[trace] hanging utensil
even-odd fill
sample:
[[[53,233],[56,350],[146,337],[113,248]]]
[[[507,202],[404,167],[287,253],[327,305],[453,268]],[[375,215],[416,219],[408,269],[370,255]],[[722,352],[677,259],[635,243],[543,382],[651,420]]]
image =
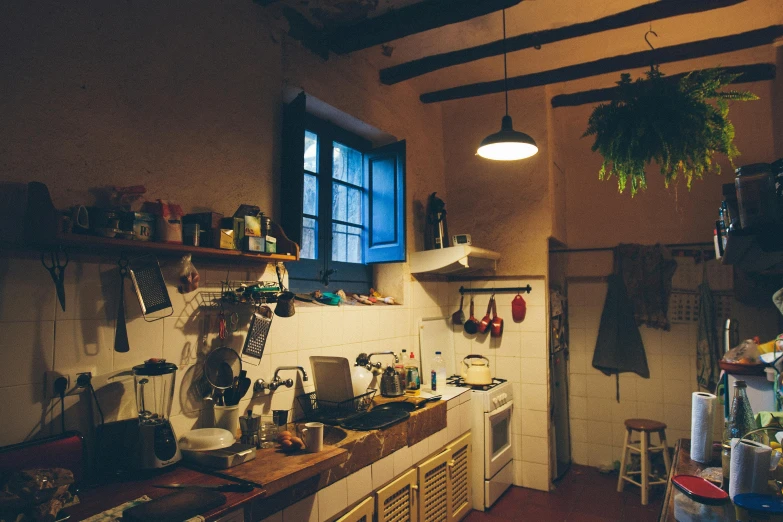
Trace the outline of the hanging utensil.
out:
[[[465,315],[463,311],[464,297],[463,293],[460,298],[460,305],[459,310],[452,314],[452,324],[457,325],[462,325],[465,321]]]
[[[512,309],[512,317],[514,322],[520,322],[524,321],[526,314],[526,303],[522,295],[518,293],[514,298],[511,305]]]
[[[490,314],[492,305],[494,301],[494,293],[490,298],[485,315],[479,323],[478,326],[478,332],[483,334],[487,332],[490,326],[491,320]]]
[[[464,327],[464,331],[469,334],[475,334],[478,330],[478,322],[474,315],[474,302],[473,297],[471,297],[470,306],[470,315],[469,319],[465,322]]]
[[[49,263],[47,263],[44,251],[41,254],[41,263],[48,271],[55,285],[57,297],[63,311],[66,309],[66,302],[64,288],[64,271],[69,262],[68,252],[62,249],[49,251]],[[60,250],[62,250],[64,257],[64,263],[60,261]]]
[[[129,270],[145,321],[153,321],[164,318],[164,316],[159,316],[148,319],[149,314],[170,308],[170,312],[165,317],[172,316],[174,310],[171,302],[163,275],[156,257],[152,255],[146,255],[135,259],[130,263]]]
[[[222,303],[221,305],[221,309],[218,315],[218,335],[221,340],[225,340],[226,336],[226,321],[225,314],[222,308]]]
[[[258,360],[256,364],[259,364],[261,359],[272,322],[273,316],[272,310],[266,305],[259,307],[258,311],[253,314],[242,351],[242,355]]]
[[[238,354],[232,349],[228,347],[221,347],[211,352],[207,357],[204,368],[204,374],[208,382],[213,387],[213,399],[216,405],[224,406],[224,393],[233,386],[235,376],[240,374],[242,370],[242,362]]]
[[[118,262],[120,278],[119,301],[116,323],[115,333],[114,348],[116,352],[124,353],[129,351],[129,343],[127,333],[125,308],[124,299],[124,293],[125,279],[128,273],[128,261],[125,257],[121,257]]]
[[[498,317],[497,312],[497,308],[496,301],[493,296],[491,301],[493,318],[492,318],[490,335],[493,337],[501,337],[503,331],[504,323],[502,318]]]

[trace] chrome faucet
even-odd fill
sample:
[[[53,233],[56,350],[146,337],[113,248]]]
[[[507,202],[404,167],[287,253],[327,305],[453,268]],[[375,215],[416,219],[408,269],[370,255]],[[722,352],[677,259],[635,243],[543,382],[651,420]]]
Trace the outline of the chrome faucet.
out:
[[[299,366],[285,366],[276,368],[271,382],[267,383],[262,379],[258,379],[254,385],[254,393],[258,394],[266,390],[273,392],[283,385],[290,389],[294,385],[294,381],[290,378],[284,380],[279,377],[279,372],[282,370],[294,370],[302,373],[302,379],[304,382],[308,381],[308,376],[303,367]]]

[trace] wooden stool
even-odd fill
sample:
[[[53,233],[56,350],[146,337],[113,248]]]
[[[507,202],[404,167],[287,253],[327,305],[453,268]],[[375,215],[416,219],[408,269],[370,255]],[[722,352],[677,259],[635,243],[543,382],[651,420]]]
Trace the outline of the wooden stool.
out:
[[[666,484],[671,467],[671,462],[665,432],[666,424],[658,421],[646,419],[626,419],[625,424],[627,431],[620,468],[617,491],[622,493],[625,480],[641,488],[642,505],[647,505],[649,487],[653,485]],[[650,468],[649,453],[662,451],[667,475],[663,480],[650,482],[649,466]],[[629,451],[634,451],[640,454],[641,460],[641,471],[626,472],[626,464]],[[651,446],[650,439],[650,433],[657,433],[659,438],[659,446]],[[640,432],[640,441],[632,441],[633,432]],[[634,480],[629,476],[640,474],[641,483]]]

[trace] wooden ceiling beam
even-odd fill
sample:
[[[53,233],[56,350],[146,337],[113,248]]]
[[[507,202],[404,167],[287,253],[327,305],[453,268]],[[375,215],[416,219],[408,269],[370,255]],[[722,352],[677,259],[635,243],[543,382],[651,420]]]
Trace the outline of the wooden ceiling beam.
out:
[[[615,97],[618,91],[618,87],[607,88],[590,90],[554,96],[551,100],[552,108],[570,107],[593,103],[609,101]],[[731,84],[738,84],[776,79],[776,65],[769,63],[760,63],[747,65],[729,67],[723,68],[727,73],[740,75]],[[682,73],[675,75],[663,77],[665,81],[676,82],[691,73]]]
[[[524,34],[507,38],[506,43],[508,52],[532,48],[583,36],[671,17],[707,11],[739,4],[746,0],[661,0],[595,20],[563,27]],[[426,57],[380,70],[380,79],[383,84],[391,85],[441,69],[503,54],[504,50],[502,39],[493,42],[473,47]]]
[[[653,51],[645,51],[612,57],[575,65],[524,75],[508,78],[508,90],[515,90],[563,82],[648,66],[652,63],[662,64],[715,55],[770,44],[777,38],[783,36],[783,25],[775,25],[766,28],[754,30],[743,33],[660,48]],[[504,92],[504,79],[471,84],[425,93],[420,96],[422,103],[432,103],[472,97]]]
[[[523,0],[425,0],[408,6],[393,10],[378,16],[362,20],[351,25],[338,28],[329,33],[322,34],[320,38],[326,47],[337,54],[345,54],[377,45],[425,31],[468,20],[517,5]]]

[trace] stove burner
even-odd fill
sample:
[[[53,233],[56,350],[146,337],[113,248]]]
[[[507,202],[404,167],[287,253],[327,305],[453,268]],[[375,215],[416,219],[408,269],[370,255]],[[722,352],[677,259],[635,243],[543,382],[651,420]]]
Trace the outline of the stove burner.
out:
[[[446,384],[451,385],[458,387],[471,388],[472,390],[487,391],[503,383],[507,382],[505,379],[493,378],[491,384],[483,385],[473,385],[466,383],[462,377],[456,375],[446,378]]]

